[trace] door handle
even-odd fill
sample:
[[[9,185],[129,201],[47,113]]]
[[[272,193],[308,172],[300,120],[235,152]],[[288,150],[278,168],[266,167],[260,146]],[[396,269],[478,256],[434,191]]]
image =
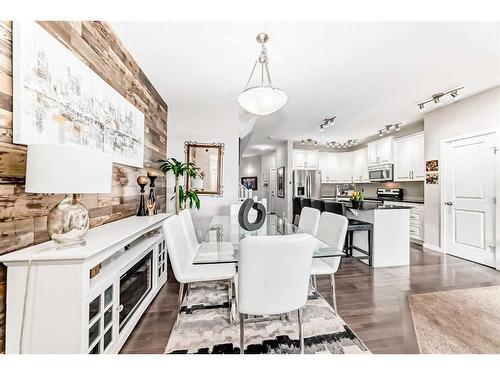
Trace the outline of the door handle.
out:
[[[453,204],[454,203],[450,201],[447,201],[443,203],[448,206],[452,206]]]

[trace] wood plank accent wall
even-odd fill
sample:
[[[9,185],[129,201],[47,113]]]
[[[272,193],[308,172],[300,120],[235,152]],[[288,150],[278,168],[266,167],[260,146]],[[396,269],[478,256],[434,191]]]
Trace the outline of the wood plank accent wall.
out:
[[[136,178],[140,175],[145,175],[148,169],[157,169],[156,160],[166,158],[167,122],[167,105],[154,88],[127,50],[107,23],[98,21],[72,22],[43,22],[38,23],[62,43],[117,91],[143,112],[145,116],[145,125],[144,168],[136,168],[117,164],[113,166],[112,194],[88,194],[82,196],[82,202],[89,208],[92,228],[97,226],[136,214],[139,194]],[[13,144],[12,129],[12,22],[0,22],[0,254],[20,249],[50,239],[46,230],[48,211],[62,199],[63,195],[28,194],[24,192],[26,146]],[[0,265],[0,354],[4,349],[5,303],[6,277],[5,267]],[[166,179],[161,172],[156,182],[156,195],[160,204],[160,212],[166,212]]]

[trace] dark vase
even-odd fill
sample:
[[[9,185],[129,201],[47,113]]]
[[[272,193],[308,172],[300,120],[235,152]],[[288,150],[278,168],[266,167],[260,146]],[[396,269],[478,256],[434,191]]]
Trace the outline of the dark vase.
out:
[[[355,209],[359,209],[361,205],[361,201],[357,201],[353,200],[351,201],[352,205],[352,208]]]

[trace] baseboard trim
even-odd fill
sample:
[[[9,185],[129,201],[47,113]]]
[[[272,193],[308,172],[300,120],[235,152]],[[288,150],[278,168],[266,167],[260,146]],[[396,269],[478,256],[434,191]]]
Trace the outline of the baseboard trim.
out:
[[[443,249],[442,249],[438,246],[432,245],[424,242],[423,245],[424,248],[430,250],[435,251],[440,253],[444,253]]]

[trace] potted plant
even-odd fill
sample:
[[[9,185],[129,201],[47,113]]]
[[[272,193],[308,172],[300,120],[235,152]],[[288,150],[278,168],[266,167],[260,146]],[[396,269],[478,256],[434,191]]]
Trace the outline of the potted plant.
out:
[[[184,177],[184,181],[190,178],[196,178],[200,173],[200,168],[193,163],[184,163],[179,161],[174,158],[157,161],[161,163],[160,168],[165,174],[170,171],[173,173],[175,180],[174,196],[175,200],[175,210],[176,214],[186,207],[186,203],[189,202],[190,209],[194,205],[198,210],[200,207],[200,200],[196,189],[187,190],[187,186],[181,186],[179,182],[179,177]]]
[[[351,198],[352,207],[355,209],[359,209],[361,205],[362,199],[363,201],[363,196],[362,192],[358,191],[353,191]]]

